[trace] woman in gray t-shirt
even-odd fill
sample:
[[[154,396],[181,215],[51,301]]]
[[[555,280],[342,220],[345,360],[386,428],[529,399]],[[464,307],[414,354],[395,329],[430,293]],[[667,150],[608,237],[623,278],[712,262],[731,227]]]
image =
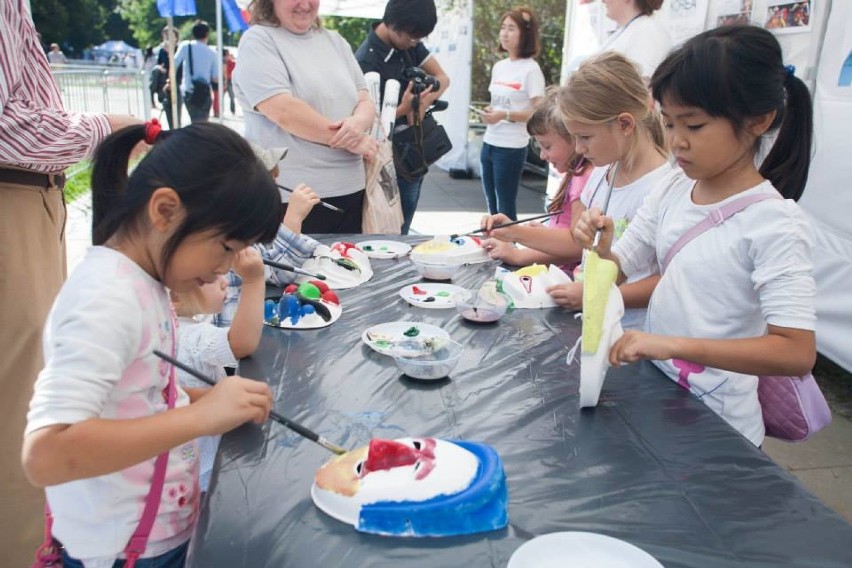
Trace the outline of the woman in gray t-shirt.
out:
[[[289,188],[305,182],[324,200],[344,210],[342,214],[323,208],[314,208],[302,224],[305,233],[360,233],[365,183],[364,157],[374,155],[377,149],[376,141],[368,134],[375,117],[374,105],[370,100],[363,75],[349,46],[339,34],[322,28],[317,17],[318,1],[309,3],[309,9],[273,0],[256,0],[252,5],[252,26],[242,37],[233,80],[237,97],[245,111],[245,137],[262,147],[286,147],[290,150],[280,168],[278,183]],[[290,194],[283,192],[282,199],[286,202]]]

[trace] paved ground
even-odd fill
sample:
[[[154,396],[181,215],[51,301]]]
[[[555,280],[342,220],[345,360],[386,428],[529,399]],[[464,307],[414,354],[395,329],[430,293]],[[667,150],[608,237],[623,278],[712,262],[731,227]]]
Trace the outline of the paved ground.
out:
[[[834,423],[805,443],[793,445],[768,438],[763,448],[777,463],[786,468],[831,508],[852,522],[852,376],[827,361],[820,360],[815,375],[825,390],[834,414]],[[424,234],[450,234],[478,228],[481,217],[486,209],[479,179],[461,180],[452,179],[443,171],[433,168],[424,182],[420,204],[412,225],[412,232]],[[69,221],[67,227],[69,270],[78,262],[90,242],[90,222],[86,199],[69,206]],[[530,216],[542,213],[544,205],[544,179],[529,175],[524,177],[518,198],[518,211],[520,216]]]

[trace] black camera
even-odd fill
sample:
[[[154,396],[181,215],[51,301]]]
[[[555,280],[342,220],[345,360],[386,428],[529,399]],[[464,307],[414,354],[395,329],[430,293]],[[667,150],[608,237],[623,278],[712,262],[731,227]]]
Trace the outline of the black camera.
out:
[[[419,95],[429,87],[431,86],[434,92],[440,89],[440,81],[435,77],[427,73],[422,69],[418,67],[411,67],[403,71],[403,77],[411,82],[412,86],[412,93],[415,95]]]

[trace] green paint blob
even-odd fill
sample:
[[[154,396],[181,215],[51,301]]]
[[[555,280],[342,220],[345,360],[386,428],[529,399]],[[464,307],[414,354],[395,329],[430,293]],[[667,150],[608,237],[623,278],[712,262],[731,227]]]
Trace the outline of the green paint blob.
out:
[[[303,296],[310,299],[320,299],[321,295],[319,288],[308,282],[306,282],[299,285],[297,292]]]
[[[402,334],[408,337],[415,337],[419,335],[420,331],[416,326],[412,326]]]

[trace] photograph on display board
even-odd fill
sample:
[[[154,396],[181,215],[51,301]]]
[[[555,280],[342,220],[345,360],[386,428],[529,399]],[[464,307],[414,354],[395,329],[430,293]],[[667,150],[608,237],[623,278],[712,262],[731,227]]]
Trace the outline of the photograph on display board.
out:
[[[793,33],[810,31],[811,28],[812,0],[808,0],[792,2],[788,0],[769,0],[766,13],[764,27],[776,33]]]
[[[717,26],[742,24],[743,25],[749,24],[752,19],[753,6],[752,5],[752,0],[724,0],[719,3],[716,22]]]

